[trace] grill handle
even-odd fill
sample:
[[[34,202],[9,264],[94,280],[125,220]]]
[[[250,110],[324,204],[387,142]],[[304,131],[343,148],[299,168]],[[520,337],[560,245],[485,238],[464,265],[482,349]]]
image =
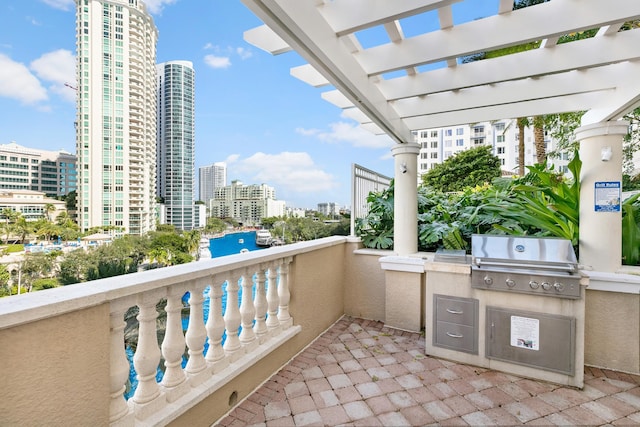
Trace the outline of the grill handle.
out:
[[[483,266],[492,267],[522,268],[527,268],[545,270],[553,270],[565,272],[570,271],[576,271],[577,266],[572,264],[562,264],[558,265],[554,264],[528,263],[514,263],[510,262],[488,261],[484,260],[480,258],[475,258],[475,264],[479,267]]]

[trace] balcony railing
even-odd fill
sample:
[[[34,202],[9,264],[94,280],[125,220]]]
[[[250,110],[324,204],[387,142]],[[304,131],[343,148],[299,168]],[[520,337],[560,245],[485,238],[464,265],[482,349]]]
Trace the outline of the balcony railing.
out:
[[[81,421],[101,425],[166,425],[190,410],[298,335],[302,329],[291,316],[289,302],[296,286],[291,280],[290,267],[298,265],[302,268],[320,253],[329,250],[340,260],[346,237],[335,237],[224,257],[78,284],[0,300],[0,352],[5,367],[10,365],[22,374],[15,384],[8,375],[3,377],[4,389],[13,391],[3,402],[12,406],[22,398],[18,384],[44,384],[50,391],[64,389],[71,395],[48,398],[59,403],[45,405],[22,413],[14,407],[1,416],[7,422],[54,425]],[[124,397],[132,367],[128,359],[125,315],[137,306],[137,338],[132,366],[137,374],[137,387],[129,399]],[[27,348],[43,357],[9,358],[5,351],[13,346],[13,339],[25,341]],[[43,332],[43,336],[20,333],[22,328],[67,330],[66,339]],[[343,314],[341,309],[330,318],[318,322],[319,329],[304,339],[309,341]],[[79,340],[66,361],[61,362],[59,354],[72,338]],[[282,364],[309,342],[300,342],[289,346],[292,353],[284,356]],[[330,272],[312,285],[321,290],[324,279],[337,282]],[[188,325],[183,328],[185,300],[188,306]],[[228,408],[217,408],[217,416],[224,414]],[[158,305],[164,305],[160,320]],[[157,381],[157,372],[163,372],[162,379]],[[38,400],[38,392],[28,398]],[[343,265],[336,265],[338,271],[343,271]],[[14,350],[20,353],[20,343]],[[81,316],[82,321],[71,320]]]
[[[362,249],[359,240],[338,236],[83,283],[0,299],[0,425],[45,425],[49,426],[92,425],[132,426],[153,425],[212,425],[344,315],[383,321],[388,325],[407,312],[417,312],[429,338],[433,313],[422,311],[426,296],[425,276],[434,273],[412,268],[431,261],[432,253],[398,261],[398,272],[381,269],[381,258],[392,253]],[[640,374],[640,313],[640,282],[637,275],[589,272],[590,283],[586,293],[585,347],[585,364],[631,373]],[[132,366],[137,373],[138,386],[127,401],[124,394]],[[131,346],[129,330],[133,320],[128,314],[137,311],[137,345]],[[182,313],[185,304],[189,307],[187,329]],[[126,356],[135,347],[131,366]],[[407,283],[418,285],[408,290]],[[407,297],[414,291],[418,297]]]

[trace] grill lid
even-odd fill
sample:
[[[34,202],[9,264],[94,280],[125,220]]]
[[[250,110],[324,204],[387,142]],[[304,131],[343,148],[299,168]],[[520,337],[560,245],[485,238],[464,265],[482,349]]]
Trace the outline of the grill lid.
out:
[[[555,270],[570,272],[577,270],[577,259],[570,240],[558,238],[544,237],[491,235],[472,235],[472,254],[474,266],[480,267],[522,268]]]

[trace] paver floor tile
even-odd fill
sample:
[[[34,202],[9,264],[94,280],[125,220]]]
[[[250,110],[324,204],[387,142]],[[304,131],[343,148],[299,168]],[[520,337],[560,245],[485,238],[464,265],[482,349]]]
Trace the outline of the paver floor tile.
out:
[[[640,425],[640,376],[585,366],[585,386],[582,390],[519,377],[509,374],[424,355],[424,335],[387,328],[382,323],[345,317],[337,323],[214,425],[218,427],[354,426],[424,426],[469,425],[473,426],[554,425],[567,426],[598,425]]]

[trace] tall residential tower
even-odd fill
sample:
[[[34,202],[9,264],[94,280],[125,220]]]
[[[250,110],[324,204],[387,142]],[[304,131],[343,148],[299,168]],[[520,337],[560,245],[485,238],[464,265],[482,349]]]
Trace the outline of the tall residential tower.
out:
[[[117,227],[115,234],[143,234],[155,228],[156,214],[156,135],[157,131],[156,108],[156,48],[158,33],[152,18],[147,12],[143,2],[139,0],[76,0],[77,94],[77,119],[76,150],[78,167],[77,196],[79,225],[83,231],[93,227]]]
[[[208,205],[210,200],[214,198],[216,188],[225,187],[227,180],[227,166],[225,162],[217,162],[207,166],[199,167],[199,199]]]
[[[171,61],[157,65],[157,111],[158,123],[157,146],[157,193],[164,201],[166,223],[174,225],[177,229],[190,230],[194,228],[195,154],[195,85],[193,64],[188,61]]]

